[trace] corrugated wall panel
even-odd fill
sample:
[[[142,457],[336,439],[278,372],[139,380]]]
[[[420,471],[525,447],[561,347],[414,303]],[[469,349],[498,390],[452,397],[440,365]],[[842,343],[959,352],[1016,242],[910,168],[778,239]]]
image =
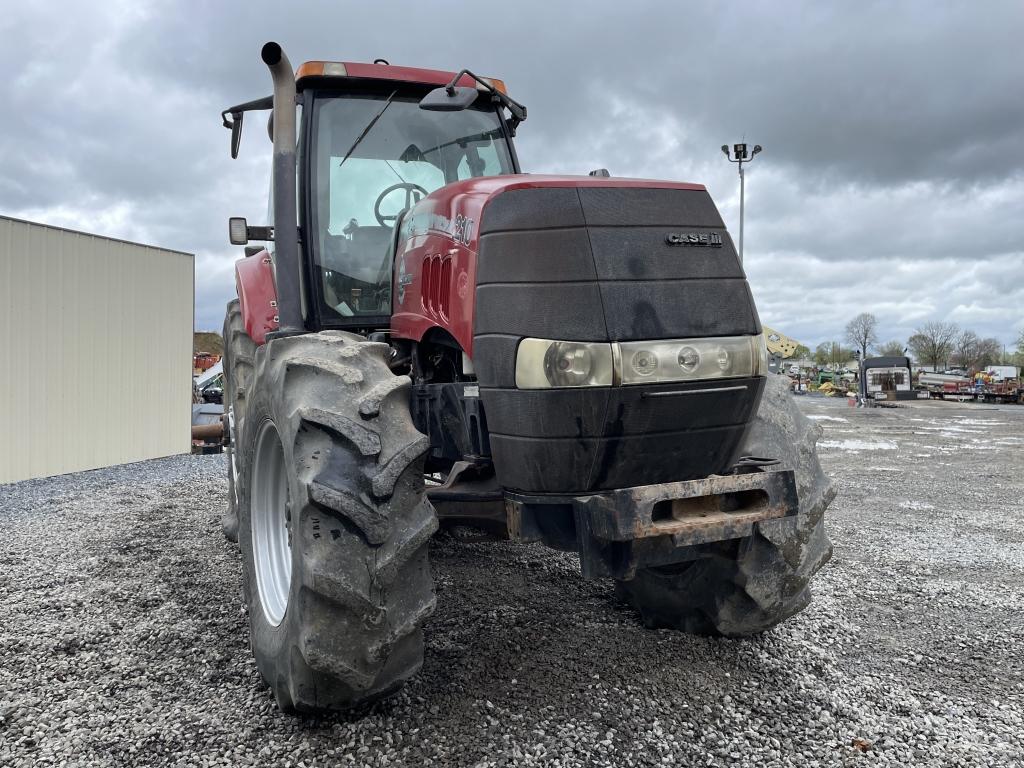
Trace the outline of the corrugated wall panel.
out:
[[[192,255],[0,217],[0,418],[0,483],[83,470],[188,452],[190,448],[194,262]]]

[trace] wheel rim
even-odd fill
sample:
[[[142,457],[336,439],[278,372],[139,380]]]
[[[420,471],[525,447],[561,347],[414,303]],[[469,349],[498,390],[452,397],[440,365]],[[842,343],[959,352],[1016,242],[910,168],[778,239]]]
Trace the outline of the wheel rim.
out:
[[[277,429],[271,421],[265,421],[256,439],[256,448],[253,465],[252,492],[250,503],[254,566],[260,601],[267,621],[273,626],[279,626],[287,610],[291,571],[291,558],[288,503],[289,499],[288,479],[283,448]]]

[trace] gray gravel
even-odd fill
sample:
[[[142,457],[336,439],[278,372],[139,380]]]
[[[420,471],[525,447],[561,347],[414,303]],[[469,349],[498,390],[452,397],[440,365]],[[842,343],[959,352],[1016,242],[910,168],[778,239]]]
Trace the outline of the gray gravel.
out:
[[[398,698],[354,715],[302,720],[278,714],[250,659],[239,593],[239,556],[220,534],[219,516],[226,489],[222,457],[181,457],[0,488],[0,765],[400,765],[1001,766],[1024,765],[1024,643],[1021,612],[1024,569],[1024,411],[941,404],[864,411],[845,407],[845,401],[803,397],[799,405],[825,427],[824,463],[841,488],[829,518],[836,556],[819,579],[813,607],[760,639],[729,641],[644,630],[633,613],[616,602],[610,584],[580,581],[576,559],[534,546],[457,543],[442,537],[431,547],[440,607],[428,629],[425,670]]]

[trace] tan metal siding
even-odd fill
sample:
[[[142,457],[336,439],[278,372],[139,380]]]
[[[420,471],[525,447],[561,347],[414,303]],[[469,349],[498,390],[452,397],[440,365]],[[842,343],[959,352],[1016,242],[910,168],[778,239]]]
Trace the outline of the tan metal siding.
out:
[[[0,217],[0,410],[0,484],[188,452],[190,437],[194,265],[192,255]]]

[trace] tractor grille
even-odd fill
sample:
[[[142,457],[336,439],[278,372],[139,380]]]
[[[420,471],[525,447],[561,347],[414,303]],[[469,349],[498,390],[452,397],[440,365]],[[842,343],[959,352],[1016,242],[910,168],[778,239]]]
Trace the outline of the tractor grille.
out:
[[[431,255],[425,257],[422,271],[423,279],[422,302],[425,309],[440,316],[444,320],[448,320],[450,316],[452,261],[450,256]]]
[[[730,467],[758,403],[764,379],[553,390],[517,390],[514,383],[515,352],[522,337],[583,341],[625,341],[756,334],[761,330],[749,288],[717,209],[705,191],[612,186],[530,188],[501,193],[485,207],[481,221],[474,334],[474,358],[499,482],[507,488],[532,492],[575,493],[698,478]],[[697,235],[694,247],[669,244],[669,238]]]

